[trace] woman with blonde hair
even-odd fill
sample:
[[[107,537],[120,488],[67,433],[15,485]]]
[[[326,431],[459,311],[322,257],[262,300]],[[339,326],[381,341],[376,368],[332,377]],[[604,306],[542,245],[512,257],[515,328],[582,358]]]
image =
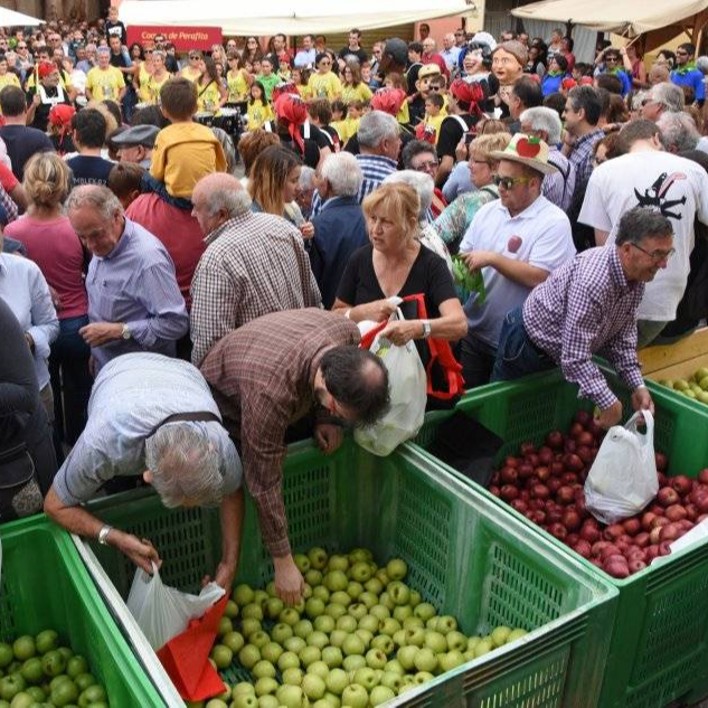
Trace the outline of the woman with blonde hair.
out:
[[[145,62],[141,65],[140,70],[137,74],[139,84],[139,88],[138,92],[141,102],[150,105],[159,104],[160,89],[170,78],[170,74],[166,67],[166,53],[162,50],[153,50],[151,57],[151,63],[149,67],[144,69]]]
[[[26,215],[6,228],[5,233],[25,245],[28,257],[37,264],[52,291],[58,324],[59,335],[52,345],[47,380],[51,379],[54,402],[54,418],[59,436],[65,443],[74,444],[86,423],[86,409],[91,386],[91,379],[88,367],[90,350],[78,331],[88,323],[88,301],[84,284],[84,274],[88,258],[67,216],[62,213],[62,205],[70,189],[71,172],[65,161],[53,152],[36,153],[25,165],[23,185],[29,201]]]
[[[456,293],[451,275],[444,260],[430,249],[423,246],[419,240],[420,226],[419,222],[420,200],[415,188],[403,183],[383,184],[364,199],[363,207],[370,244],[359,249],[352,254],[341,279],[333,309],[356,322],[367,320],[383,322],[396,310],[389,299],[394,296],[402,297],[423,293],[429,320],[419,320],[415,303],[404,303],[402,308],[406,321],[390,323],[384,332],[393,344],[402,345],[412,340],[422,340],[430,336],[455,341],[467,334],[467,321]],[[423,347],[418,347],[424,362],[426,355]]]

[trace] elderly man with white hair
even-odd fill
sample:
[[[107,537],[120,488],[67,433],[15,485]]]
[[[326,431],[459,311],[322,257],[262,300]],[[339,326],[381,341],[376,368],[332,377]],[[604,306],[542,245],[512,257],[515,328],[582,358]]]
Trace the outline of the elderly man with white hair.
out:
[[[81,505],[94,497],[102,486],[115,478],[140,477],[153,486],[166,507],[220,506],[222,537],[222,557],[213,579],[229,591],[237,568],[243,516],[242,467],[235,447],[221,423],[221,416],[204,377],[189,363],[154,353],[140,352],[117,357],[102,368],[95,382],[89,403],[87,425],[56,476],[45,500],[44,511],[57,523],[72,533],[98,540],[101,544],[114,546],[147,572],[152,573],[152,563],[160,563],[158,552],[149,541],[104,523]]]
[[[204,234],[207,247],[196,268],[191,288],[192,306],[190,314],[193,364],[199,365],[213,346],[225,335],[252,320],[275,311],[321,306],[321,298],[299,230],[283,218],[271,214],[251,212],[251,199],[236,177],[224,173],[211,173],[197,183],[192,194],[193,212]]]
[[[663,112],[655,123],[659,129],[662,143],[666,151],[677,154],[696,149],[699,140],[701,136],[692,117],[687,112]]]
[[[678,86],[667,81],[655,84],[650,89],[647,96],[642,100],[641,113],[642,118],[656,122],[663,113],[670,112],[680,112],[684,110],[685,100],[683,90]]]
[[[322,294],[322,303],[325,308],[330,309],[334,302],[341,277],[351,254],[368,242],[366,225],[361,206],[357,197],[363,181],[362,171],[356,158],[346,151],[327,156],[318,168],[315,180],[317,191],[323,206],[313,219],[314,235],[310,245],[309,252],[313,272]]]
[[[549,147],[548,163],[556,167],[557,171],[544,177],[542,188],[542,195],[552,203],[565,211],[570,207],[575,187],[575,169],[566,156],[562,154],[558,146],[561,142],[562,124],[557,111],[546,107],[539,106],[526,109],[520,115],[521,132],[538,137],[547,143]]]
[[[423,245],[444,259],[452,274],[452,260],[448,248],[433,224],[429,222],[427,217],[432,202],[434,191],[434,184],[433,179],[429,174],[414,170],[403,170],[392,174],[384,180],[384,184],[393,183],[404,183],[416,190],[420,202],[419,213],[419,222],[420,230],[418,238]]]

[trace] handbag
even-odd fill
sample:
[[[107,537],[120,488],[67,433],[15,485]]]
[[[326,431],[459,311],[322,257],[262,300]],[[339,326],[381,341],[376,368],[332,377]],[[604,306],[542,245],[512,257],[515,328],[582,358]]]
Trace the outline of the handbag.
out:
[[[34,462],[24,441],[0,450],[0,521],[6,521],[30,515],[42,511],[43,499],[36,477],[36,472]]]

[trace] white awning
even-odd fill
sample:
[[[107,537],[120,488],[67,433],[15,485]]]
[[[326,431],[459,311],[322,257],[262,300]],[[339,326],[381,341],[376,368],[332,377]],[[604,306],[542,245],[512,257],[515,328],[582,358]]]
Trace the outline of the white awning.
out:
[[[31,16],[4,8],[0,8],[0,27],[14,27],[37,26],[44,23],[45,21]]]

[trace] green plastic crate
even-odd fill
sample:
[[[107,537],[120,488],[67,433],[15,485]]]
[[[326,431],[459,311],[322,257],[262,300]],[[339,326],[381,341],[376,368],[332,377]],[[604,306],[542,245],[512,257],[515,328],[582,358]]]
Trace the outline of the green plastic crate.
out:
[[[708,695],[708,542],[671,556],[668,562],[644,570],[624,580],[612,579],[587,561],[581,560],[589,569],[613,583],[620,591],[619,605],[599,708],[631,707],[652,708],[665,705],[675,700],[695,701]],[[500,456],[517,452],[520,443],[528,439],[539,444],[551,429],[567,430],[577,409],[591,410],[591,403],[577,399],[578,388],[564,381],[559,371],[527,377],[520,381],[487,385],[469,393],[458,403],[457,408],[481,422],[505,440]],[[655,425],[655,448],[669,454],[669,474],[684,474],[693,477],[708,464],[708,413],[702,415],[695,404],[685,403],[676,394],[650,382],[648,386],[656,406]],[[626,418],[630,414],[629,391],[614,375],[605,370],[614,391],[622,401]],[[506,504],[483,491],[510,515],[534,528],[539,529]],[[424,441],[431,441],[439,420],[426,421]],[[545,537],[574,558],[581,557],[543,531]],[[463,480],[478,490],[482,488],[460,476]]]
[[[595,704],[600,688],[615,610],[616,590],[580,563],[560,553],[538,533],[528,530],[522,522],[510,518],[500,524],[497,505],[443,472],[421,451],[407,447],[388,458],[373,457],[348,440],[334,456],[324,456],[307,442],[291,447],[285,464],[284,491],[292,548],[302,551],[316,544],[336,551],[362,545],[371,549],[380,563],[392,556],[405,558],[409,566],[408,582],[444,613],[456,616],[468,635],[503,623],[533,631],[518,643],[471,662],[388,704],[431,707],[564,706],[575,708]],[[154,495],[138,491],[96,503],[92,509],[109,523],[151,539],[162,554],[164,581],[183,589],[196,590],[204,573],[213,571],[219,557],[219,529],[216,511],[196,509],[166,510]],[[238,581],[261,585],[272,578],[272,565],[260,539],[254,508],[248,500]],[[92,551],[125,598],[135,569],[111,549],[93,544]]]
[[[149,678],[142,670],[136,658],[124,640],[120,629],[113,621],[78,555],[69,535],[40,515],[0,526],[0,541],[2,545],[2,575],[0,589],[0,638],[5,641],[51,628],[59,633],[61,641],[87,658],[91,671],[105,688],[112,708],[145,707],[156,708],[164,704]]]

